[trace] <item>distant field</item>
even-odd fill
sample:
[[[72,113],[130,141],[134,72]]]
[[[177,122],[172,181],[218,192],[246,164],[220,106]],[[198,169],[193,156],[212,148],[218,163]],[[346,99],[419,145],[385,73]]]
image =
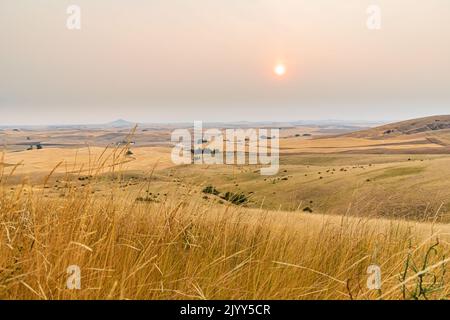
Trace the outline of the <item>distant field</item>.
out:
[[[170,159],[170,129],[137,129],[131,139],[126,129],[88,130],[72,130],[53,132],[8,132],[18,141],[26,136],[42,137],[53,136],[52,141],[65,144],[72,143],[71,147],[45,146],[40,150],[8,150],[4,153],[5,173],[15,170],[14,176],[9,179],[9,184],[20,184],[25,177],[29,183],[38,184],[54,169],[50,183],[53,191],[50,195],[59,196],[64,180],[60,178],[69,173],[75,177],[106,173],[114,162],[114,168],[130,180],[119,189],[124,194],[136,191],[151,178],[152,184],[145,188],[154,195],[200,193],[206,186],[211,185],[222,193],[245,194],[247,200],[244,205],[249,207],[340,214],[347,213],[360,216],[376,214],[385,217],[405,217],[415,219],[438,219],[442,221],[450,221],[450,169],[448,165],[450,155],[445,153],[445,146],[431,139],[428,133],[414,133],[410,135],[396,135],[382,139],[372,136],[375,129],[367,130],[371,133],[366,137],[361,133],[357,135],[322,136],[318,137],[302,136],[301,132],[315,133],[317,129],[306,127],[281,129],[280,154],[280,169],[277,175],[265,177],[260,175],[258,166],[205,166],[193,165],[175,166]],[[116,143],[128,140],[134,143],[129,146],[130,154],[124,155],[120,163],[115,162],[123,147]],[[220,195],[206,195],[202,201],[220,204],[223,200]],[[106,174],[95,190],[101,193],[108,190]],[[81,145],[80,137],[95,139],[94,146]],[[433,150],[432,154],[422,153],[423,150]],[[79,179],[80,188],[86,183]],[[99,145],[107,143],[108,148]],[[440,135],[446,136],[446,130]]]

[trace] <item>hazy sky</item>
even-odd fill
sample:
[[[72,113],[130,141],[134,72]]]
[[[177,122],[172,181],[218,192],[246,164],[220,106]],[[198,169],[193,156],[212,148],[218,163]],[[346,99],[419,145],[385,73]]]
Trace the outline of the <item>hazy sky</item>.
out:
[[[450,114],[450,0],[156,0],[0,0],[0,124],[99,123],[121,118],[139,122],[259,120],[354,119],[380,120],[401,119],[434,114]],[[367,16],[366,9],[371,4],[379,5],[382,15],[381,30],[369,30],[366,25]],[[66,9],[71,3],[81,7],[81,30],[68,30]],[[282,77],[275,76],[273,69],[277,63],[284,63],[288,72]]]

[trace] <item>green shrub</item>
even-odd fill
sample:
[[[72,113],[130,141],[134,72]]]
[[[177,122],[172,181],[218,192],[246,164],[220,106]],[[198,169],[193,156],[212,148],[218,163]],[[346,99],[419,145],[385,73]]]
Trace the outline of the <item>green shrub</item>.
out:
[[[222,199],[223,199],[237,205],[243,204],[247,202],[248,202],[248,198],[245,194],[241,193],[226,192],[222,197]]]
[[[204,193],[216,195],[219,195],[220,193],[214,186],[210,185],[208,186],[207,186],[201,191]]]

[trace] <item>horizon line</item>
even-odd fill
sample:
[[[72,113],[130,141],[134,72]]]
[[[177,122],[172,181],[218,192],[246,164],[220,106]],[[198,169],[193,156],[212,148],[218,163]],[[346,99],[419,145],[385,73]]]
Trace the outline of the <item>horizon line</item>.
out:
[[[307,123],[321,123],[325,122],[340,123],[382,123],[402,121],[406,119],[336,119],[332,118],[316,119],[294,120],[223,120],[225,121],[203,120],[171,121],[156,121],[152,122],[140,121],[132,121],[120,118],[113,121],[103,122],[79,123],[60,123],[28,124],[0,124],[0,128],[21,127],[37,127],[60,126],[64,127],[85,126],[112,126],[118,122],[125,122],[130,125],[160,125],[183,124],[193,123],[195,121],[201,121],[206,124],[212,124],[216,123],[225,124],[250,123],[280,123],[284,124]],[[413,119],[412,117],[407,119]]]

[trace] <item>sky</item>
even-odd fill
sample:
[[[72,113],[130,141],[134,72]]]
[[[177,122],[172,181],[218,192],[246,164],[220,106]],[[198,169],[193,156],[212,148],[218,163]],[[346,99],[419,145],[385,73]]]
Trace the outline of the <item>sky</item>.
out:
[[[102,123],[121,118],[137,122],[241,121],[340,120],[398,120],[450,112],[450,2],[446,0],[205,0],[59,0],[0,0],[0,125],[29,124],[61,124]],[[69,5],[78,5],[81,10],[81,30],[69,30],[66,25],[69,15],[66,11]],[[372,30],[367,27],[369,5],[377,5],[381,11],[381,30]],[[274,68],[282,63],[287,72],[281,76],[274,74]]]

